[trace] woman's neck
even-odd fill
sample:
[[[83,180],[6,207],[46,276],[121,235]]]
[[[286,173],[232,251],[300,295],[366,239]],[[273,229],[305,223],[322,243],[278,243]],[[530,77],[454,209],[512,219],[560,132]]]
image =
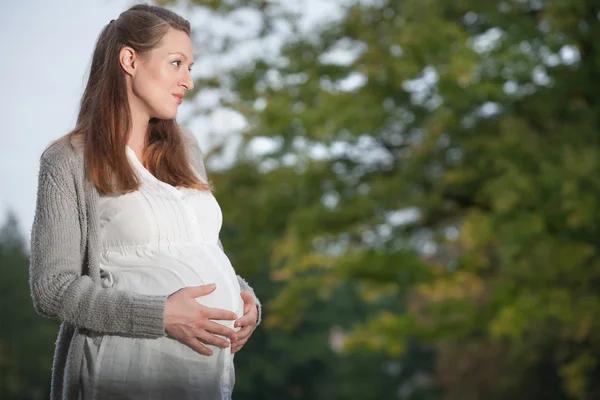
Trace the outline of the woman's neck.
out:
[[[149,122],[149,117],[146,113],[138,111],[136,112],[132,107],[132,125],[128,140],[128,146],[137,154],[140,159],[144,151],[146,145],[148,128]]]

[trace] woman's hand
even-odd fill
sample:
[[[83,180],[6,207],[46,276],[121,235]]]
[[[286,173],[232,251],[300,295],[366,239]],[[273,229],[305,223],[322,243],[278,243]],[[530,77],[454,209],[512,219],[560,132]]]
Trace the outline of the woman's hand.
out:
[[[252,295],[249,291],[242,291],[241,296],[244,301],[244,316],[237,320],[233,326],[241,328],[232,340],[232,345],[231,352],[234,353],[238,352],[245,344],[253,332],[258,320],[258,311]]]
[[[167,335],[181,342],[201,354],[209,356],[214,353],[203,344],[209,344],[224,348],[230,345],[228,341],[214,335],[220,335],[228,338],[233,341],[237,335],[235,331],[211,320],[234,320],[238,318],[234,312],[221,309],[206,307],[198,303],[195,298],[207,295],[213,292],[217,288],[215,284],[184,288],[170,295],[166,302],[164,324]]]

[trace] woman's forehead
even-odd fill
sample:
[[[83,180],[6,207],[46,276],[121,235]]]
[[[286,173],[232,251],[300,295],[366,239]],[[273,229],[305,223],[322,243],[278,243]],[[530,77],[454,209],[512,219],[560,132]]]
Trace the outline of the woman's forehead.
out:
[[[169,30],[163,37],[155,49],[158,52],[167,56],[173,54],[179,54],[186,58],[189,61],[193,61],[193,48],[191,40],[188,35],[184,32],[176,30]]]

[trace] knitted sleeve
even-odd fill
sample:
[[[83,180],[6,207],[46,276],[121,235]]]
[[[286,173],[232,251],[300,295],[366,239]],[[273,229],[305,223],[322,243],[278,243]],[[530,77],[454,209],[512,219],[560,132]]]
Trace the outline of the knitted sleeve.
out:
[[[42,162],[40,169],[35,213],[31,236],[30,288],[35,308],[41,315],[59,319],[79,327],[105,333],[130,335],[142,337],[157,337],[164,336],[164,310],[167,297],[143,295],[97,286],[90,277],[82,274],[84,263],[81,254],[81,227],[79,221],[80,210],[77,205],[73,183],[67,179],[57,180],[52,171],[52,167]]]
[[[203,154],[200,148],[197,140],[192,133],[182,128],[182,133],[188,149],[189,160],[195,170],[205,182],[208,182],[205,166],[203,160]],[[238,282],[242,291],[249,291],[253,297],[258,310],[258,316],[257,327],[262,320],[262,306],[252,287],[241,277],[237,275]],[[223,250],[222,242],[219,239],[219,247]]]

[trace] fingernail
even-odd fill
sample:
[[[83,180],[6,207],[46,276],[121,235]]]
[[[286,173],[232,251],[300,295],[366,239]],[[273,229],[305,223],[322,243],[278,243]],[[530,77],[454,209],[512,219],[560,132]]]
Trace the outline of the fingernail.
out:
[[[209,287],[216,287],[216,284],[215,283],[211,283],[210,285],[209,283]]]

